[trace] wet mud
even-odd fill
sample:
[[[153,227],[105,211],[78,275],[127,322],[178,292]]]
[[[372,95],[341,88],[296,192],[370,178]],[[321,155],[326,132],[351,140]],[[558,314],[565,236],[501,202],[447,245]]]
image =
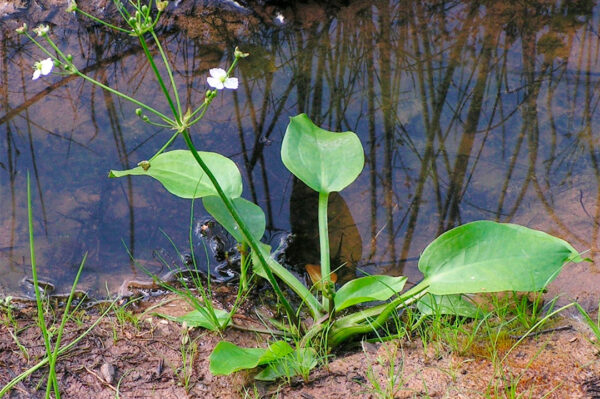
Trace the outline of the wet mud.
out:
[[[313,371],[306,381],[298,377],[275,384],[255,383],[251,373],[244,372],[225,377],[211,375],[208,366],[208,357],[221,338],[246,347],[266,346],[271,335],[229,329],[221,335],[200,330],[189,331],[180,324],[157,317],[154,313],[181,316],[191,309],[176,297],[161,297],[140,305],[135,311],[140,323],[121,322],[112,315],[105,318],[97,327],[58,362],[58,378],[64,398],[156,398],[241,398],[248,397],[281,398],[377,398],[375,386],[388,387],[392,398],[502,398],[514,394],[534,398],[597,398],[600,387],[600,348],[592,343],[589,331],[580,321],[572,318],[563,319],[547,332],[526,338],[501,361],[494,361],[485,344],[475,345],[468,353],[458,354],[441,345],[430,342],[427,346],[417,337],[382,343],[362,343],[330,355],[327,365]],[[33,322],[34,309],[23,309],[15,313],[19,341],[27,350],[27,360],[8,331],[15,331],[2,314],[3,322],[0,327],[0,387],[35,363],[43,354],[44,344]],[[44,385],[36,390],[45,373],[42,369],[18,385],[6,398],[41,398]],[[89,326],[98,315],[87,313],[78,315],[80,322],[68,324],[64,342],[68,343]],[[235,321],[238,325],[260,329],[262,325],[255,315],[256,308],[241,310]],[[496,356],[503,359],[514,340],[507,344],[499,344]],[[223,287],[216,293],[224,304],[231,295],[231,290]],[[183,362],[182,349],[187,351],[187,364]],[[164,305],[143,313],[161,301]]]

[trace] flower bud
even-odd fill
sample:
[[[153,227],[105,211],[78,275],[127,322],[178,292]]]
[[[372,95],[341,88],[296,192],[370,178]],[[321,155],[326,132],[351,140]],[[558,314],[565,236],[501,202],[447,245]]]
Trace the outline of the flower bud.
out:
[[[234,56],[237,58],[244,58],[250,55],[248,54],[250,53],[245,53],[241,51],[240,51],[238,47],[236,47],[234,51]]]
[[[141,9],[141,11],[145,14],[147,14],[148,10],[148,6],[147,5],[143,5]]]
[[[157,1],[156,6],[158,10],[158,11],[162,12],[166,9],[168,5],[168,1]]]
[[[34,28],[34,32],[38,35],[36,36],[46,36],[49,31],[49,26],[47,25],[39,25],[38,27]]]
[[[137,108],[135,111],[136,115],[139,117],[143,116],[142,115],[142,110],[141,108]]]
[[[26,23],[25,22],[22,26],[16,29],[16,32],[20,34],[25,34],[23,33],[27,32],[27,28],[28,28]]]
[[[77,3],[76,4],[75,0],[71,0],[70,5],[67,7],[66,12],[76,12],[77,8],[78,8]]]
[[[67,60],[71,63],[73,59],[73,58],[72,54],[67,54],[66,59],[67,57]]]

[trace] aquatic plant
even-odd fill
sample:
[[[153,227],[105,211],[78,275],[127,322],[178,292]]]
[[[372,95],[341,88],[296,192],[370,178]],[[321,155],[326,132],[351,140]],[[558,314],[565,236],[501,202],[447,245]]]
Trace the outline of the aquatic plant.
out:
[[[321,261],[319,283],[314,293],[271,256],[271,248],[260,240],[265,230],[265,218],[261,208],[242,197],[243,190],[240,172],[233,161],[217,153],[200,151],[192,139],[191,130],[201,119],[221,89],[236,89],[239,81],[231,76],[237,63],[249,55],[236,48],[229,69],[213,68],[207,78],[209,88],[200,106],[182,106],[172,69],[154,29],[168,2],[158,2],[154,11],[151,3],[142,5],[140,1],[125,4],[114,0],[114,4],[126,23],[126,28],[114,26],[82,11],[73,3],[68,10],[81,13],[111,29],[137,37],[152,69],[172,116],[105,85],[81,72],[74,64],[70,55],[63,54],[43,27],[36,30],[54,52],[49,51],[23,27],[20,31],[41,48],[62,71],[76,75],[138,106],[136,113],[143,122],[175,131],[157,152],[134,168],[122,171],[110,170],[110,177],[148,176],[158,180],[171,194],[188,199],[201,198],[205,209],[239,242],[243,258],[251,260],[253,273],[269,281],[285,312],[290,326],[287,332],[298,343],[294,349],[285,341],[275,341],[267,348],[240,348],[226,341],[218,345],[211,356],[210,367],[213,374],[228,374],[243,369],[266,366],[261,374],[274,378],[295,373],[304,374],[317,363],[311,346],[318,342],[328,351],[346,341],[379,329],[397,312],[421,301],[421,307],[436,300],[447,313],[465,309],[455,295],[484,292],[540,290],[556,277],[566,262],[582,260],[577,251],[566,241],[522,226],[483,221],[469,223],[442,234],[424,250],[418,265],[425,278],[409,290],[403,291],[407,277],[372,275],[349,281],[337,291],[331,277],[327,219],[327,203],[330,193],[343,190],[357,178],[364,166],[364,152],[359,139],[354,132],[329,132],[317,126],[304,114],[292,117],[283,140],[281,153],[282,161],[295,176],[319,194],[318,212]],[[226,327],[230,317],[210,311],[200,313],[220,329]],[[280,286],[281,281],[301,299],[300,307],[294,307]],[[188,150],[166,151],[179,136],[184,140]],[[246,266],[242,270],[241,288],[247,284]],[[157,51],[160,68],[149,46],[154,46]],[[303,308],[308,311],[309,317],[301,319]],[[203,305],[212,309],[206,297]]]

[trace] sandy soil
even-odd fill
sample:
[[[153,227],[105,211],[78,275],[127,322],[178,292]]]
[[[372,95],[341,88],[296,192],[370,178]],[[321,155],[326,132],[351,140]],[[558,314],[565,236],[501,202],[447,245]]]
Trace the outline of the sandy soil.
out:
[[[600,398],[600,363],[598,347],[590,343],[590,333],[582,323],[574,319],[563,319],[558,323],[566,328],[528,338],[513,350],[502,363],[496,362],[496,371],[486,346],[477,344],[464,355],[456,354],[440,343],[424,346],[420,338],[415,338],[378,344],[365,343],[340,353],[332,354],[328,366],[313,370],[307,382],[299,378],[277,384],[255,384],[251,374],[242,373],[229,377],[215,377],[208,371],[208,358],[215,345],[222,339],[246,346],[264,346],[270,336],[230,329],[221,336],[201,330],[186,331],[181,325],[143,312],[154,301],[170,301],[154,311],[176,316],[188,312],[188,306],[176,297],[161,297],[140,306],[135,312],[141,319],[137,326],[129,321],[121,325],[113,314],[106,318],[94,330],[58,362],[58,378],[64,398],[227,398],[254,397],[255,391],[261,397],[298,398],[369,398],[386,397],[377,394],[373,381],[377,381],[383,388],[393,380],[389,398],[448,398],[513,397],[510,393],[513,386],[515,394],[533,398]],[[16,330],[6,320],[6,311],[1,312],[3,322],[0,326],[0,386],[36,363],[43,353],[43,342],[32,320],[34,309],[14,310],[19,329],[18,341],[28,349],[28,361],[10,334]],[[7,398],[30,398],[43,397],[44,369],[18,385]],[[97,317],[92,311],[80,315],[80,323],[70,322],[64,341],[68,342],[88,327]],[[190,367],[184,370],[182,358],[182,339],[187,333],[195,349]],[[252,325],[254,317],[249,312],[237,319],[238,324]],[[499,342],[499,357],[503,357],[514,341],[509,344]]]

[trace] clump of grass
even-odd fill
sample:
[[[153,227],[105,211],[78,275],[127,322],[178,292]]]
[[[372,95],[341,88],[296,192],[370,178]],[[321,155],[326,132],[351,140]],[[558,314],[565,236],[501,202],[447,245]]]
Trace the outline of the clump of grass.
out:
[[[404,363],[404,355],[398,358],[398,347],[397,343],[390,343],[386,344],[382,344],[383,354],[376,357],[375,363],[370,362],[367,368],[366,374],[366,378],[370,386],[366,387],[366,392],[374,397],[381,399],[393,399],[404,386],[406,381],[403,375]],[[375,368],[380,368],[383,372],[383,383],[380,378],[380,375]],[[367,354],[363,347],[365,354],[368,358]]]
[[[23,346],[18,338],[19,333],[24,329],[20,329],[17,321],[14,315],[14,307],[11,296],[6,296],[0,303],[0,308],[1,314],[0,321],[6,328],[11,337],[23,355],[24,359],[29,362],[29,354],[27,349],[24,345]]]
[[[594,335],[595,339],[591,342],[600,350],[600,302],[598,303],[597,313],[596,320],[592,319],[588,312],[585,311],[581,305],[575,303],[575,306]]]
[[[182,326],[182,333],[180,350],[182,361],[181,367],[174,371],[177,376],[178,376],[179,380],[178,384],[184,388],[188,394],[192,386],[191,387],[191,382],[193,375],[194,365],[198,352],[198,338],[191,339],[190,334],[191,328],[184,322]]]
[[[49,399],[54,392],[54,399],[60,399],[60,390],[56,373],[56,366],[58,357],[70,349],[91,331],[108,312],[112,308],[112,303],[108,308],[87,330],[67,345],[61,346],[62,338],[67,322],[79,308],[77,306],[73,311],[71,307],[76,292],[76,288],[86,260],[87,254],[85,254],[80,264],[64,309],[59,325],[55,325],[53,318],[51,323],[47,318],[50,306],[48,299],[41,291],[37,276],[37,270],[35,253],[32,203],[29,173],[27,176],[27,196],[29,237],[31,268],[35,294],[37,313],[36,323],[42,334],[45,350],[45,357],[35,365],[19,375],[12,380],[0,390],[0,397],[9,392],[15,385],[29,376],[35,371],[47,365],[48,369],[45,397]]]

